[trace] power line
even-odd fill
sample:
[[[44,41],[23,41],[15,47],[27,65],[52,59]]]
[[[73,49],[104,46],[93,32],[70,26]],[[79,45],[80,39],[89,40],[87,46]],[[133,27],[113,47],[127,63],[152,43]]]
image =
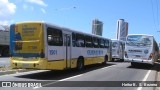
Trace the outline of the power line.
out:
[[[153,7],[153,3],[152,0],[151,1],[152,9],[153,19],[155,27],[156,32],[157,31],[156,28],[157,30],[155,19],[154,11]]]
[[[160,26],[159,25],[159,4],[158,0],[156,0],[157,6],[157,20],[158,28],[157,28],[158,30]]]

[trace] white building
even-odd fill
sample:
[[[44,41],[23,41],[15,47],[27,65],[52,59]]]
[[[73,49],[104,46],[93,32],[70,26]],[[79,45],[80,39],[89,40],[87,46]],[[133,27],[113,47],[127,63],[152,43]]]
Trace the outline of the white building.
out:
[[[119,40],[126,41],[126,37],[128,34],[128,23],[123,20],[125,19],[119,19],[117,22],[117,31],[116,36],[117,40]]]

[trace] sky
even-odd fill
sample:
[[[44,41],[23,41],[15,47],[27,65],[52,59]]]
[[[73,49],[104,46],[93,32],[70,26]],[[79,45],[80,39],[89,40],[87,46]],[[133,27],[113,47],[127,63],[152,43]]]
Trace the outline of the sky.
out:
[[[92,32],[92,20],[94,19],[98,19],[103,22],[103,34],[102,36],[107,38],[114,39],[116,38],[116,32],[117,20],[120,19],[125,19],[125,21],[129,23],[129,34],[145,34],[154,35],[155,38],[158,43],[160,43],[160,32],[160,1],[158,0],[0,0],[0,24],[3,24],[10,25],[17,22],[30,21],[43,21],[73,29],[79,31],[90,33]]]

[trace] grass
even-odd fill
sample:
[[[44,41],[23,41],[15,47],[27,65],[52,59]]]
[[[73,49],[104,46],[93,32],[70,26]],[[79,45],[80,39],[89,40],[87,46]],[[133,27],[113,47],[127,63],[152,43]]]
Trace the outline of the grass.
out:
[[[13,74],[20,73],[24,72],[33,71],[32,69],[12,69],[11,66],[1,66],[0,69],[0,76],[3,75]]]
[[[0,69],[0,71],[6,71],[11,70],[11,67],[9,66],[1,66]]]

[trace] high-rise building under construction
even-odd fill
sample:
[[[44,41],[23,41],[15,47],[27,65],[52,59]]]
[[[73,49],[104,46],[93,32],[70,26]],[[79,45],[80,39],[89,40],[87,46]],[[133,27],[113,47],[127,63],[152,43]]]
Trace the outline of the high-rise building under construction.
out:
[[[98,19],[94,19],[92,22],[92,34],[94,34],[102,36],[103,28],[103,22],[99,21]]]
[[[128,22],[124,22],[126,21],[123,19],[119,19],[117,22],[117,29],[116,38],[119,40],[126,41],[126,37],[128,34]]]

